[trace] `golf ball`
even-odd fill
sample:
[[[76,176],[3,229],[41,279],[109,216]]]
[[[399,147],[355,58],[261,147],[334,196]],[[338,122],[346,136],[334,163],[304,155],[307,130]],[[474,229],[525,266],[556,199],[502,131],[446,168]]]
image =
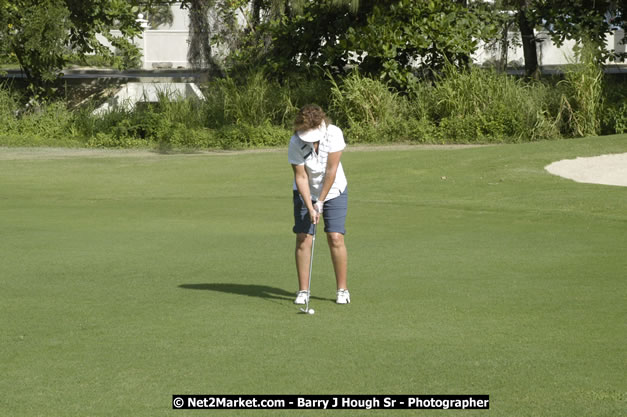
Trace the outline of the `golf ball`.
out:
[[[309,309],[308,314],[312,315],[316,312],[315,311],[314,309]]]

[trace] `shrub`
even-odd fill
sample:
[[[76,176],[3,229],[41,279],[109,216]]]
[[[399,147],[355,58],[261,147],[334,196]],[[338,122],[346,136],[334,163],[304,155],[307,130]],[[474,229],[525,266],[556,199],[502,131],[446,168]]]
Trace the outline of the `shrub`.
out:
[[[559,83],[564,86],[563,101],[564,116],[569,119],[565,126],[571,135],[580,136],[596,136],[600,131],[602,102],[603,70],[597,59],[595,50],[589,45],[582,48],[577,55],[578,62],[569,64],[564,75],[564,80]]]
[[[601,114],[601,134],[627,133],[627,85],[624,78],[619,75],[615,76],[607,75],[605,81],[603,95],[604,99]]]
[[[330,110],[331,98],[331,90],[333,86],[330,77],[321,78],[320,75],[313,73],[297,73],[284,80],[281,87],[286,90],[284,94],[289,101],[292,112],[287,114],[287,122],[286,127],[290,128],[298,110],[305,105],[310,104],[317,104],[326,110]]]
[[[235,125],[229,125],[224,127],[218,131],[219,138],[218,141],[219,147],[226,149],[248,148],[261,147],[286,146],[289,142],[292,132],[283,127],[269,124],[265,124],[260,126],[252,126],[245,124],[237,124]]]
[[[220,97],[223,103],[211,100],[212,105],[223,105],[223,116],[216,119],[221,120],[226,124],[246,124],[252,126],[259,126],[270,123],[281,125],[291,123],[290,119],[295,112],[295,108],[289,97],[288,90],[281,87],[277,81],[268,80],[260,70],[250,75],[243,84],[238,84],[234,79],[230,78],[219,80],[217,84],[221,91]],[[217,114],[216,110],[212,109],[209,114]]]
[[[473,67],[466,71],[459,72],[453,66],[448,66],[432,88],[423,89],[423,110],[440,128],[442,137],[457,142],[492,142],[534,140],[556,137],[559,133],[554,122],[555,109],[550,106],[550,90],[546,85],[539,83],[528,83],[522,80],[490,70],[483,70]]]
[[[349,143],[419,142],[424,143],[472,143],[524,141],[590,134],[590,127],[605,134],[627,132],[627,89],[622,82],[602,83],[599,91],[598,67],[572,66],[562,82],[529,82],[500,73],[472,68],[462,72],[449,66],[434,82],[424,81],[416,84],[410,95],[401,94],[381,80],[368,78],[354,72],[342,80],[310,78],[301,74],[279,81],[266,79],[261,72],[253,73],[239,81],[230,78],[213,81],[205,90],[206,101],[182,100],[161,93],[158,103],[138,103],[133,109],[115,108],[102,115],[93,115],[93,105],[70,112],[62,102],[54,102],[33,108],[22,107],[20,96],[5,85],[0,88],[0,144],[26,146],[32,145],[109,147],[114,148],[157,146],[163,150],[190,148],[223,149],[286,146],[291,134],[291,125],[298,108],[307,103],[319,103],[343,130]],[[581,87],[589,93],[577,91]]]
[[[4,86],[0,86],[0,119],[3,123],[0,123],[0,134],[6,134],[15,130],[17,125],[16,115],[19,108],[17,98],[13,92]]]
[[[75,128],[80,135],[88,139],[88,146],[105,146],[108,142],[114,147],[123,147],[127,145],[132,147],[145,146],[150,143],[167,146],[203,147],[211,144],[210,134],[203,132],[205,118],[203,105],[197,101],[176,99],[165,94],[160,94],[158,103],[137,103],[132,110],[119,107],[110,110],[102,115],[93,115],[91,107],[82,110],[77,113],[74,123]]]
[[[98,132],[87,141],[87,146],[94,148],[144,148],[149,146],[149,142],[147,140],[134,138],[123,136],[110,135],[103,132]]]
[[[400,140],[396,135],[407,130],[401,126],[407,126],[409,114],[409,104],[406,97],[401,96],[384,82],[361,76],[358,72],[353,72],[342,81],[341,85],[332,79],[331,98],[330,109],[338,124],[345,128],[347,138],[352,142],[359,142],[376,143]]]
[[[622,105],[606,106],[604,109],[601,121],[601,130],[603,134],[620,134],[627,133],[627,99]]]

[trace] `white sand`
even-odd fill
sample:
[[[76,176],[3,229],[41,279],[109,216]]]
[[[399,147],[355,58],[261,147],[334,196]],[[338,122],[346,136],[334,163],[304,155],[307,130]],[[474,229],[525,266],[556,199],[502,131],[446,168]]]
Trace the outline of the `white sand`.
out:
[[[550,173],[556,175],[582,183],[586,183],[601,184],[619,186],[627,186],[627,152],[620,154],[611,154],[592,157],[579,157],[575,159],[563,160],[549,164],[544,168]]]

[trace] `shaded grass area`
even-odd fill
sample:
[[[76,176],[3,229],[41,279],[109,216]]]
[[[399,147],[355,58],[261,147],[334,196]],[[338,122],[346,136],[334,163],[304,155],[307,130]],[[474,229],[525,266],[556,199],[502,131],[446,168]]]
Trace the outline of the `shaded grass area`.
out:
[[[455,150],[347,151],[343,158],[350,189],[347,243],[349,250],[349,284],[354,302],[348,306],[335,306],[333,272],[323,238],[317,248],[312,286],[316,316],[301,316],[292,301],[296,285],[291,227],[291,172],[284,153],[217,155],[163,155],[110,158],[25,159],[0,161],[1,298],[0,409],[12,416],[53,415],[78,416],[199,414],[171,409],[171,394],[490,394],[492,415],[527,416],[619,415],[627,400],[624,383],[625,292],[627,204],[626,188],[577,183],[547,174],[542,168],[553,160],[627,151],[626,135]],[[486,415],[471,411],[378,411],[368,415]],[[299,416],[302,411],[258,411],[219,411],[224,416],[256,415]],[[308,411],[312,415],[354,416],[367,411]]]

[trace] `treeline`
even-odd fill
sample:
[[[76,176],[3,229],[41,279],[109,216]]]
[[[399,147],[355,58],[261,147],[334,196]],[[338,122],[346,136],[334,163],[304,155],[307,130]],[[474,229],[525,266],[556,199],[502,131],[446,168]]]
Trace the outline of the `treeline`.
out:
[[[556,44],[572,39],[593,49],[599,62],[625,57],[606,46],[606,37],[625,25],[627,18],[627,3],[613,0],[496,0],[492,1],[472,0],[205,0],[91,0],[78,2],[67,0],[0,0],[0,63],[10,61],[18,63],[29,81],[29,95],[39,101],[54,94],[55,84],[68,60],[85,58],[94,53],[120,68],[136,66],[140,56],[131,38],[141,36],[142,25],[153,26],[171,21],[171,5],[176,4],[189,11],[189,41],[188,60],[194,68],[209,70],[217,74],[240,73],[242,68],[262,69],[276,78],[320,68],[342,78],[356,67],[364,75],[383,80],[404,93],[426,78],[431,78],[448,64],[467,69],[480,42],[497,45],[505,52],[512,42],[521,42],[524,51],[526,76],[539,77],[535,34],[540,27],[549,33]],[[113,49],[102,44],[96,34],[104,35]],[[499,66],[507,66],[507,58],[503,56]],[[148,19],[136,19],[141,11]],[[517,40],[508,37],[517,30]]]

